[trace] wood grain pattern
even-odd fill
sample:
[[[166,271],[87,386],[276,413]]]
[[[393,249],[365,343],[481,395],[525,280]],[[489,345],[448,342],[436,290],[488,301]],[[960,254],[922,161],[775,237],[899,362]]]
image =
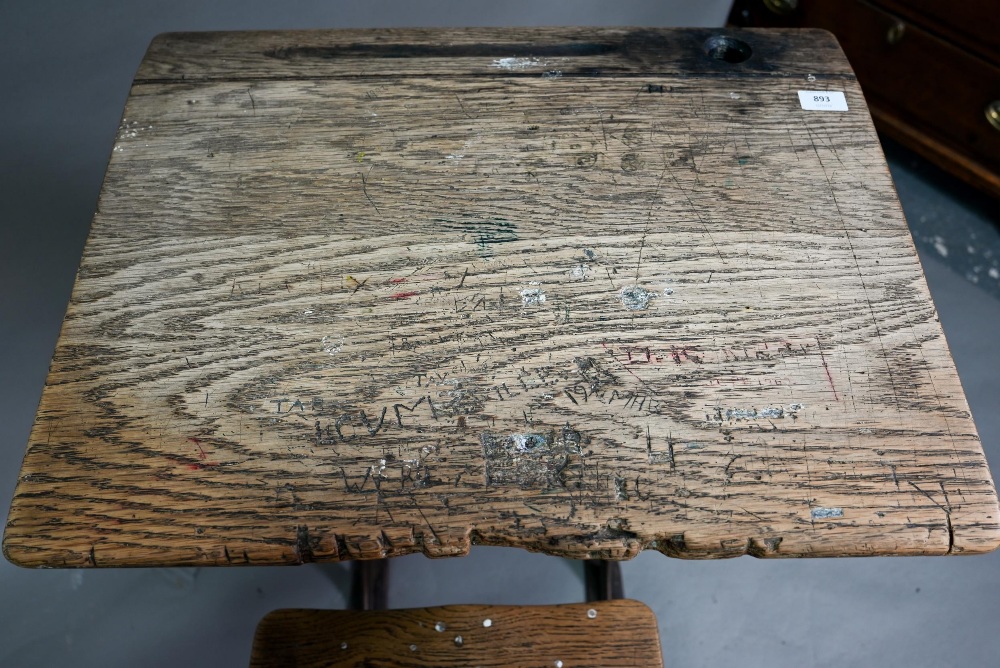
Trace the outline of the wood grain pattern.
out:
[[[402,610],[361,612],[332,610],[279,610],[268,614],[257,627],[250,668],[385,666],[487,666],[520,667],[561,666],[568,668],[603,667],[658,668],[663,666],[657,622],[651,610],[637,601],[619,600],[582,604],[543,606],[500,606],[468,605]]]
[[[474,543],[516,546],[579,558],[628,558],[647,548],[686,558],[976,553],[993,549],[1000,539],[995,489],[863,99],[842,55],[826,78],[784,74],[812,52],[837,48],[826,32],[738,32],[756,50],[746,65],[710,60],[689,31],[658,30],[660,44],[696,44],[687,60],[709,60],[714,74],[600,73],[600,63],[575,76],[573,59],[515,70],[501,50],[452,62],[453,75],[433,73],[427,45],[464,42],[561,44],[577,40],[627,40],[621,31],[392,32],[397,54],[310,57],[267,78],[260,52],[306,42],[302,32],[157,39],[131,93],[27,452],[4,539],[7,558],[31,566],[296,563],[404,554],[461,555]],[[845,91],[849,112],[803,112],[796,94],[800,88]],[[373,39],[368,32],[316,32],[307,40],[336,47]]]
[[[711,29],[659,30],[627,28],[514,28],[510,29],[396,29],[325,31],[214,32],[165,34],[154,39],[136,75],[136,83],[293,79],[307,80],[389,76],[426,76],[458,78],[534,78],[546,74],[588,78],[627,77],[658,74],[687,78],[693,76],[724,77],[764,76],[769,77],[855,77],[836,41],[820,29],[799,32],[745,29],[737,34],[752,40],[756,56],[734,67],[729,63],[705,57],[705,41],[720,31]]]

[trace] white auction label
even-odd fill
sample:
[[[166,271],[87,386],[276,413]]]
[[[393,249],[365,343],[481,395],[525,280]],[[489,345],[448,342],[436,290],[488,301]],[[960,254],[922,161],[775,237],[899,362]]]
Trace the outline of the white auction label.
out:
[[[847,111],[848,109],[844,93],[839,91],[807,91],[799,90],[798,94],[802,110],[831,111]]]

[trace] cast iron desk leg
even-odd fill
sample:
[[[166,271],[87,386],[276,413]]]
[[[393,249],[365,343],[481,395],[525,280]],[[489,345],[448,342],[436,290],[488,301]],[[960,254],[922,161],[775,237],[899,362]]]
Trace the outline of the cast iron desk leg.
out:
[[[596,601],[620,599],[624,598],[623,584],[620,566],[618,561],[594,560],[584,560],[584,575],[587,601]]]
[[[350,608],[354,610],[382,610],[387,609],[388,579],[388,558],[369,560],[357,560],[351,562],[351,573]]]

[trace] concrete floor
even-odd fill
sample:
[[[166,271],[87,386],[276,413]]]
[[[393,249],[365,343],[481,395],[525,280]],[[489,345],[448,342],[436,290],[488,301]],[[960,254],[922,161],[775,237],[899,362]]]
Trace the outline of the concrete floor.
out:
[[[196,2],[0,2],[0,78],[5,88],[0,113],[0,513],[6,511],[132,74],[151,35],[168,30],[403,25],[721,25],[729,2],[586,2],[446,3]],[[623,565],[627,594],[648,603],[659,617],[667,662],[671,666],[959,666],[996,665],[1000,650],[1000,553],[979,557],[763,561],[747,558],[717,562],[681,562],[651,552]],[[0,561],[0,666],[245,666],[255,623],[267,612],[278,607],[343,607],[348,570],[343,565],[273,568],[26,571]],[[894,176],[924,262],[925,271],[987,452],[995,468],[1000,460],[1000,352],[996,345],[1000,324],[1000,206],[975,194],[900,148],[887,147]],[[393,560],[390,606],[405,607],[465,602],[532,604],[577,601],[583,593],[581,564],[511,549],[477,547],[468,558],[437,561],[415,556]]]

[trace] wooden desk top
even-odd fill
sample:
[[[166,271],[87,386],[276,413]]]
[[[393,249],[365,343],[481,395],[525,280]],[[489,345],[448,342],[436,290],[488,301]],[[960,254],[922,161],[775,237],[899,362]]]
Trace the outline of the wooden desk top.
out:
[[[448,31],[332,31],[165,35],[153,41],[132,89],[28,448],[4,538],[6,557],[26,566],[274,564],[405,554],[461,555],[474,543],[518,546],[573,557],[628,558],[647,548],[686,558],[978,553],[1000,542],[995,489],[861,93],[835,39],[821,31],[519,29]],[[843,91],[849,111],[809,111],[800,106],[798,91]]]

